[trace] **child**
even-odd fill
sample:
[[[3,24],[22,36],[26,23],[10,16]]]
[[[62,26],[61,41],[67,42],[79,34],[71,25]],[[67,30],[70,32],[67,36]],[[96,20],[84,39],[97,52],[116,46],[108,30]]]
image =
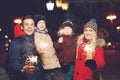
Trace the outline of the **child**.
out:
[[[51,38],[49,34],[48,35],[48,30],[46,26],[46,18],[42,15],[38,14],[34,16],[35,23],[36,29],[34,33],[34,43],[36,47],[36,49],[40,55],[40,56],[42,63],[43,67],[45,70],[46,74],[45,78],[47,79],[45,80],[55,80],[54,71],[56,68],[60,68],[61,67],[58,59],[56,55],[56,52],[53,46],[53,43]]]
[[[73,71],[74,67],[75,58],[76,52],[76,37],[74,36],[73,23],[70,21],[66,21],[64,22],[63,22],[62,26],[61,26],[59,31],[58,32],[58,36],[60,36],[57,42],[56,42],[55,46],[58,51],[58,57],[60,62],[62,66],[62,71],[67,72],[66,77],[65,79],[68,80],[72,80]]]

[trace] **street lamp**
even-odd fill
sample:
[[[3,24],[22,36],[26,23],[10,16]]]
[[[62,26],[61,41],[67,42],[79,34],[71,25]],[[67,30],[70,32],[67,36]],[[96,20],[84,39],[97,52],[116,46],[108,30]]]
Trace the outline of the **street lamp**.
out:
[[[56,7],[60,8],[62,5],[62,0],[58,0],[54,1],[56,2]]]
[[[63,11],[64,10],[68,10],[69,6],[69,4],[66,0],[65,2],[63,2],[61,7]]]
[[[112,21],[118,17],[114,14],[110,14],[105,18],[109,20],[110,20],[111,24],[112,23],[114,22]]]
[[[120,30],[120,26],[117,26],[116,28],[119,33]]]
[[[53,11],[54,7],[54,2],[52,2],[51,0],[47,2],[46,5],[48,11]]]
[[[22,22],[21,18],[15,18],[14,21],[14,23],[21,24]]]
[[[0,33],[2,30],[2,28],[0,28]]]

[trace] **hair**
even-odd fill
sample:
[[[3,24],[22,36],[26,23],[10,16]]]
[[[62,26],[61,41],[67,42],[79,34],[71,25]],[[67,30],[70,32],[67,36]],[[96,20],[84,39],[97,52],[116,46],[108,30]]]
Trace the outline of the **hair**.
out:
[[[31,15],[27,15],[23,17],[22,16],[22,21],[21,25],[23,26],[23,23],[25,19],[32,19],[34,21],[32,16]]]
[[[94,53],[96,46],[98,37],[96,33],[95,33],[92,39],[91,39],[89,44],[87,45],[89,45],[91,49],[88,53],[87,51],[87,57],[90,57],[94,55]],[[78,36],[77,43],[78,46],[82,44],[82,42],[84,42],[86,40],[84,34],[80,34],[82,35]]]

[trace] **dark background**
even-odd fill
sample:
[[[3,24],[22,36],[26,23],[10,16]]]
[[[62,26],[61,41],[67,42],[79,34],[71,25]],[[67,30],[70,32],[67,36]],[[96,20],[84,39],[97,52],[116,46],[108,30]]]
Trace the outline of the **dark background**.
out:
[[[16,17],[21,17],[28,14],[33,14],[37,12],[46,16],[47,20],[47,24],[50,32],[52,32],[53,36],[56,36],[56,33],[59,27],[66,18],[70,18],[73,21],[74,25],[75,30],[76,28],[76,33],[77,35],[81,33],[82,32],[82,28],[84,24],[90,20],[91,18],[95,18],[97,20],[98,28],[102,27],[102,28],[106,29],[109,33],[110,34],[106,41],[110,41],[117,42],[120,40],[119,38],[120,32],[117,31],[116,27],[120,25],[120,1],[118,0],[68,0],[70,4],[69,6],[69,10],[67,11],[65,11],[59,8],[55,7],[53,11],[48,11],[45,5],[48,0],[1,0],[0,3],[0,28],[2,28],[2,30],[0,33],[0,45],[4,45],[5,44],[5,40],[4,35],[8,35],[11,40],[14,36],[13,35],[13,30],[15,25],[13,21]],[[115,13],[117,15],[117,19],[112,23],[110,23],[110,21],[106,19],[106,16],[111,13]]]

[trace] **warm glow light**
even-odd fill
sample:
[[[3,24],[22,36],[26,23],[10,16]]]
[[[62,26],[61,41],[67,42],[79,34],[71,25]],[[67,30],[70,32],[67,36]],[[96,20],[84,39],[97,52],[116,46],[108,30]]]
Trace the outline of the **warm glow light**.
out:
[[[68,10],[69,6],[69,3],[67,2],[63,2],[62,5],[62,9],[64,10]]]
[[[5,48],[6,51],[8,51],[8,48]]]
[[[112,21],[118,17],[114,14],[110,14],[105,18],[109,20],[110,20],[111,24],[112,23],[114,22]]]
[[[2,31],[1,27],[0,29],[0,33]]]
[[[9,39],[8,42],[11,43],[11,39]]]
[[[54,8],[54,2],[50,1],[49,0],[46,4],[46,5],[48,11],[52,11]]]
[[[7,34],[6,36],[5,34],[5,38],[8,38]]]
[[[56,2],[56,7],[60,8],[62,5],[62,0],[58,0],[54,1]]]
[[[116,27],[117,31],[120,31],[120,26],[118,26]]]
[[[14,23],[21,24],[22,22],[21,18],[15,18]]]
[[[27,59],[25,63],[25,64],[33,66],[37,64],[38,62],[38,57],[34,55],[27,55]]]
[[[112,46],[112,44],[113,43],[109,42],[107,44],[108,48],[110,46]]]

